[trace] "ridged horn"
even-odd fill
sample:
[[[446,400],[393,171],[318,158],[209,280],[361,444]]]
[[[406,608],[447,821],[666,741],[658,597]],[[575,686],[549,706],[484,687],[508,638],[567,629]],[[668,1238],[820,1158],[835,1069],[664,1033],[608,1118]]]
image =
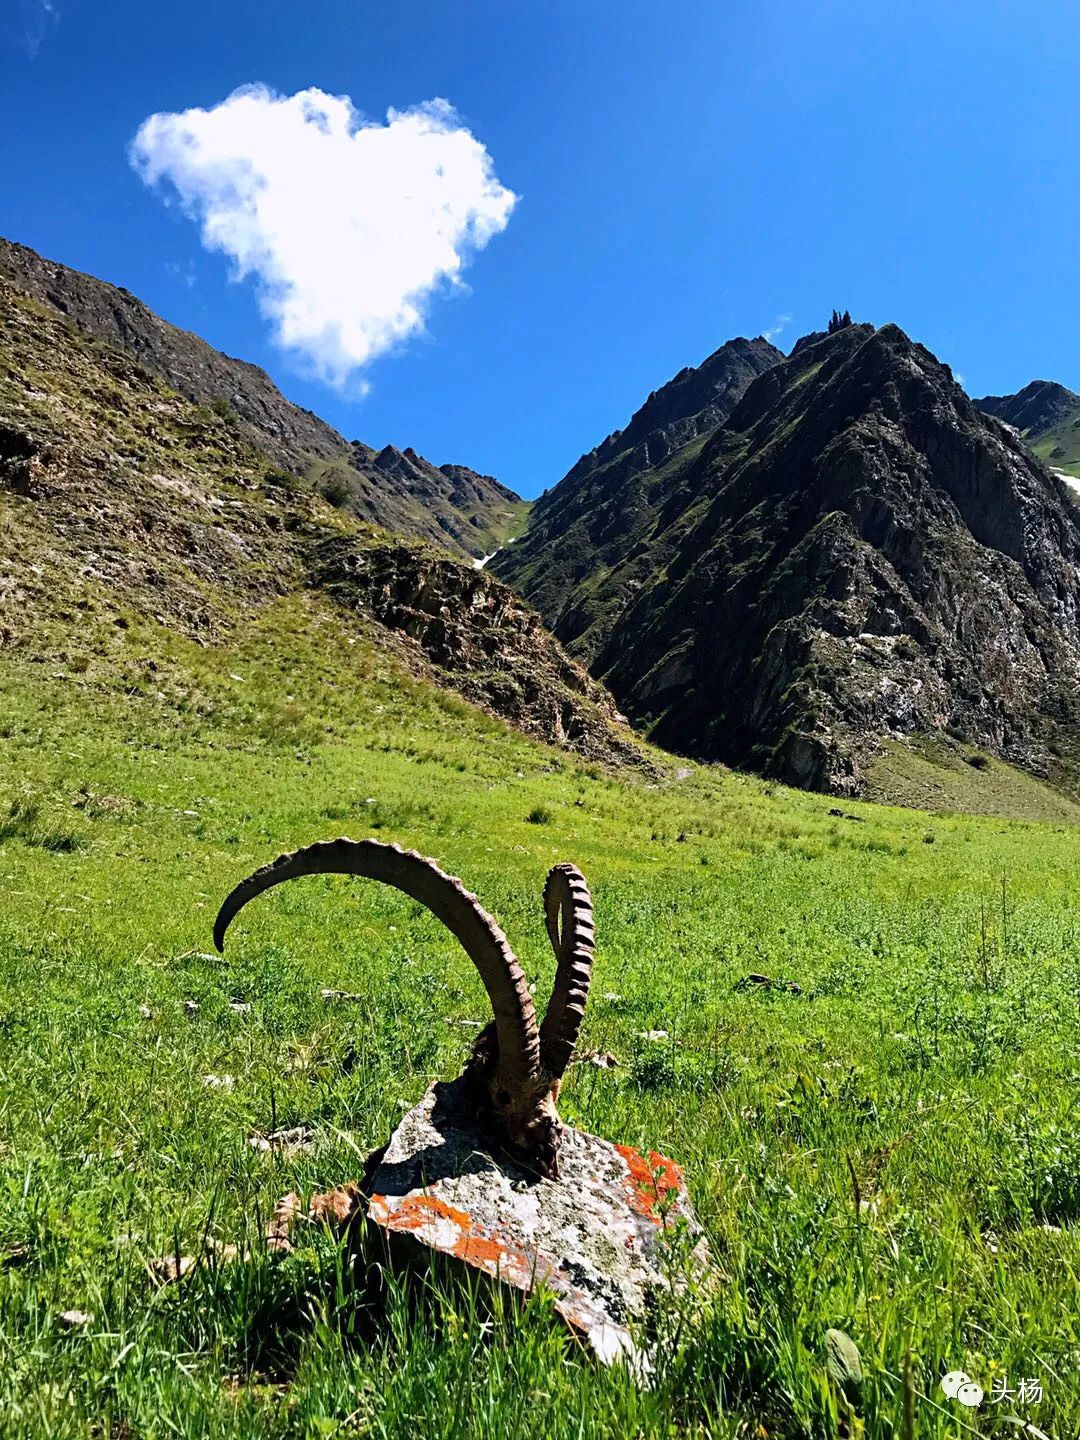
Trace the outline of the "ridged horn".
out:
[[[281,882],[300,876],[333,873],[363,876],[394,886],[429,909],[456,936],[478,970],[493,1008],[499,1050],[498,1065],[509,1080],[523,1085],[540,1075],[539,1041],[534,1007],[522,968],[497,923],[457,878],[447,874],[432,860],[400,847],[370,839],[357,842],[343,838],[317,843],[281,856],[244,879],[223,902],[214,925],[214,943],[222,952],[227,928],[239,910],[254,897]]]
[[[582,1024],[591,977],[595,944],[592,898],[585,878],[576,866],[564,863],[553,867],[547,876],[543,898],[547,930],[558,963],[552,994],[540,1032],[540,1055],[544,1070],[555,1079],[562,1076],[568,1064]]]

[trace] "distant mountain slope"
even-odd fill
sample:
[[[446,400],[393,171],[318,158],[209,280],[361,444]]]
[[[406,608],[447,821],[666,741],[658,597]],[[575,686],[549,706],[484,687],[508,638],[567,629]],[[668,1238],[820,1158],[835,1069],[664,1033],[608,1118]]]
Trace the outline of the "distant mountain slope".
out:
[[[526,533],[511,549],[503,549],[491,567],[541,609],[550,622],[569,610],[564,627],[577,638],[590,631],[578,650],[586,655],[602,643],[605,614],[597,612],[591,600],[591,584],[604,567],[645,542],[656,515],[685,467],[711,433],[727,418],[753,379],[783,359],[782,352],[763,339],[738,339],[727,342],[697,367],[686,368],[650,396],[627,424],[577,462],[560,483],[534,503]]]
[[[523,529],[531,505],[495,479],[459,465],[435,466],[410,448],[400,451],[391,445],[378,452],[356,440],[344,454],[314,462],[307,472],[314,486],[328,499],[359,517],[401,533],[433,540],[478,558],[487,557]]]
[[[314,413],[288,402],[261,368],[219,353],[199,337],[170,325],[127,291],[50,261],[24,246],[0,239],[0,275],[19,291],[59,311],[83,333],[120,348],[181,394],[211,407],[235,423],[242,436],[289,473],[307,477],[335,503],[396,532],[438,543],[473,556],[485,555],[520,530],[529,505],[497,481],[459,466],[444,466],[441,471],[411,451],[375,451],[359,442],[351,444]]]
[[[640,751],[603,688],[574,663],[512,591],[463,557],[363,524],[275,466],[227,418],[174,392],[123,350],[87,336],[50,304],[33,299],[0,278],[0,648],[54,666],[88,645],[88,635],[167,627],[205,644],[225,641],[264,607],[291,597],[316,612],[322,626],[366,624],[375,643],[439,688],[452,689],[535,737],[611,763],[640,760]],[[138,671],[138,684],[154,688],[155,656],[142,649],[124,656],[125,673]],[[283,693],[289,689],[287,661],[283,658]],[[340,664],[351,663],[343,637]]]
[[[983,397],[975,402],[982,411],[993,415],[1018,429],[1035,454],[1055,469],[1080,478],[1080,395],[1055,382],[1036,380],[1012,395]]]
[[[684,752],[745,766],[806,786],[853,794],[886,738],[926,734],[956,748],[979,746],[1030,771],[1066,780],[1063,757],[1073,753],[1080,710],[1080,513],[1067,490],[1006,427],[979,412],[941,363],[894,326],[852,325],[830,336],[811,336],[752,382],[723,425],[595,495],[591,533],[578,477],[569,477],[538,506],[528,534],[501,568],[535,600],[562,640],[608,684],[623,708],[660,743]],[[560,574],[559,587],[544,585],[545,564]],[[531,567],[515,576],[521,550]]]

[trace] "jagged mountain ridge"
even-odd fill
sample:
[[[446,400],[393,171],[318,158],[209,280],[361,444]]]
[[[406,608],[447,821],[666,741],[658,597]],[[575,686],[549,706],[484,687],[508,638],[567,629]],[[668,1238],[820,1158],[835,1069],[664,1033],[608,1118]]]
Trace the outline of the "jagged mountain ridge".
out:
[[[460,465],[448,464],[437,467],[410,447],[402,451],[389,444],[378,452],[359,441],[352,441],[347,454],[316,462],[309,473],[319,491],[335,505],[341,506],[359,518],[406,535],[420,536],[477,558],[488,556],[523,528],[530,505],[494,478]],[[408,496],[408,511],[392,503],[390,496]],[[419,519],[413,512],[419,506]]]
[[[983,397],[975,402],[981,410],[1015,427],[1035,454],[1056,470],[1080,479],[1080,395],[1057,382],[1036,379],[1012,395]]]
[[[1064,485],[1029,453],[1014,431],[981,413],[938,360],[894,326],[852,325],[830,336],[810,336],[751,383],[723,424],[604,497],[608,529],[625,541],[605,549],[554,605],[529,573],[514,573],[533,528],[499,568],[537,604],[571,652],[585,658],[633,720],[668,748],[748,767],[809,787],[855,793],[868,763],[886,738],[926,734],[964,738],[1036,774],[1057,774],[1060,751],[1073,745],[1080,708],[1080,513]],[[549,524],[533,558],[557,567],[564,536]],[[559,513],[558,486],[546,514]]]
[[[364,625],[376,647],[426,680],[456,691],[529,735],[608,763],[642,763],[640,751],[605,690],[567,656],[532,611],[498,580],[440,548],[365,524],[282,472],[224,417],[176,393],[122,349],[87,336],[52,306],[38,303],[0,277],[0,650],[39,663],[64,664],[89,634],[119,636],[133,624],[167,627],[205,645],[225,645],[264,608],[283,601],[317,608],[323,624]],[[154,675],[153,648],[125,659]],[[340,663],[349,666],[349,649],[342,637]]]
[[[724,344],[697,367],[688,367],[651,395],[624,427],[578,461],[558,484],[534,503],[526,532],[516,544],[495,557],[491,568],[515,585],[552,621],[560,621],[579,643],[579,653],[587,657],[601,642],[601,632],[583,641],[582,637],[599,618],[590,609],[589,582],[599,569],[637,545],[687,460],[730,413],[753,380],[783,358],[782,352],[761,337],[753,340],[739,338]]]
[[[242,436],[285,471],[307,478],[336,504],[395,532],[439,543],[472,556],[486,555],[522,527],[528,504],[496,480],[458,465],[436,467],[410,450],[402,452],[386,446],[380,453],[358,441],[350,445],[336,430],[312,412],[288,401],[261,368],[218,352],[198,336],[169,324],[126,290],[48,260],[27,247],[0,238],[0,275],[25,295],[59,312],[84,333],[127,352],[149,371],[188,398],[217,409],[235,422]]]

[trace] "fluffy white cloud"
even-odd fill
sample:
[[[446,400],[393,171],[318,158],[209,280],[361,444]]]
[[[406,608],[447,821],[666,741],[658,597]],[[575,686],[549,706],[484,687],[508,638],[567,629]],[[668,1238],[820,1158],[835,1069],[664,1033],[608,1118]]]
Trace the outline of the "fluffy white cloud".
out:
[[[187,215],[200,222],[204,246],[230,255],[239,277],[255,277],[261,306],[282,346],[307,360],[322,379],[341,387],[376,356],[423,329],[426,312],[441,287],[457,285],[470,256],[505,228],[518,197],[498,181],[489,154],[445,100],[436,99],[404,111],[389,110],[385,124],[363,118],[348,97],[335,97],[313,88],[286,97],[257,85],[242,87],[215,107],[152,115],[140,127],[131,146],[131,162],[147,185],[171,182]]]
[[[774,325],[762,331],[763,338],[771,342],[775,341],[786,328],[793,318],[791,314],[786,313],[777,316]]]

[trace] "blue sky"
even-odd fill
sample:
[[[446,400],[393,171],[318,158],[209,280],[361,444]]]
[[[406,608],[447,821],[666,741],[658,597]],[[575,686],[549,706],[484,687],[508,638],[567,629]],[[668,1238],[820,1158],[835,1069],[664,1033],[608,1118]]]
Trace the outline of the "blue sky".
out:
[[[1080,387],[1076,250],[1080,226],[1080,10],[1063,0],[899,0],[890,6],[859,0],[694,0],[467,0],[461,4],[331,0],[187,1],[7,0],[0,26],[1,234],[130,289],[168,319],[269,370],[286,394],[373,446],[390,442],[495,474],[528,496],[557,481],[576,458],[625,421],[650,390],[730,337],[782,327],[781,346],[823,324],[834,304],[876,323],[894,320],[954,366],[972,394],[1013,390],[1037,376]],[[273,215],[238,238],[229,208],[254,164],[272,174]],[[260,83],[280,97],[320,91],[317,104],[258,98],[243,139],[236,106],[216,111],[238,87]],[[236,261],[202,244],[201,223],[211,211],[227,241],[253,268],[246,281],[230,280]],[[341,95],[381,129],[354,148],[349,110],[325,108]],[[193,109],[213,111],[213,145],[195,151]],[[150,115],[173,116],[147,133],[134,167],[128,148]],[[457,113],[415,109],[440,97]],[[220,145],[234,168],[221,176]]]

